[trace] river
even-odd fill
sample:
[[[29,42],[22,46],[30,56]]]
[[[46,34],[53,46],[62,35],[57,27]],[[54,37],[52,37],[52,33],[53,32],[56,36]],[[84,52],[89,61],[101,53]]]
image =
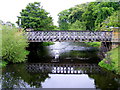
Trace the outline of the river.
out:
[[[11,64],[6,67],[3,67],[2,70],[2,88],[93,88],[100,89],[111,88],[115,90],[120,89],[120,76],[117,75],[112,72],[106,70],[98,66],[98,64],[100,60],[99,55],[99,51],[97,48],[91,47],[83,43],[73,42],[55,42],[55,44],[48,46],[44,46],[40,43],[30,43],[30,45],[28,49],[30,52],[30,54],[28,56],[28,60],[26,63],[20,64]]]

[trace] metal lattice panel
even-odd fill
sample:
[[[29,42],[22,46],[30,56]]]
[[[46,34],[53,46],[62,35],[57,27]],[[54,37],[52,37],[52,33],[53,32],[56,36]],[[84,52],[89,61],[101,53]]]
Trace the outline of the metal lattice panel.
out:
[[[72,41],[77,42],[75,41],[80,42],[99,42],[97,41],[102,42],[111,42],[112,38],[112,31],[101,31],[103,32],[99,31],[94,32],[90,31],[33,31],[32,32],[28,32],[24,33],[26,34],[29,41],[32,42],[48,42],[53,41],[51,42],[60,41],[58,42],[67,41]]]

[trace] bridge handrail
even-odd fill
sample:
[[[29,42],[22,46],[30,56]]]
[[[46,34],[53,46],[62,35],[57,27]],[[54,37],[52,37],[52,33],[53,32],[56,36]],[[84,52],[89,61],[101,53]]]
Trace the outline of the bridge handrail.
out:
[[[39,30],[41,31],[24,31],[27,32],[114,32],[112,31],[87,31],[89,30],[85,31],[73,30],[51,30],[43,31]]]

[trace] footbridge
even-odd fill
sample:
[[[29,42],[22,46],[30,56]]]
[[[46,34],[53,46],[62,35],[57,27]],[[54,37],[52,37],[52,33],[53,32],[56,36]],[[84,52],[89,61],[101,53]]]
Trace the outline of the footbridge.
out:
[[[112,41],[113,33],[112,31],[73,31],[69,30],[65,31],[58,31],[55,30],[51,31],[30,31],[25,33],[27,36],[27,40],[28,38],[29,42],[57,42],[55,41],[61,42],[65,41],[80,42],[110,42]]]

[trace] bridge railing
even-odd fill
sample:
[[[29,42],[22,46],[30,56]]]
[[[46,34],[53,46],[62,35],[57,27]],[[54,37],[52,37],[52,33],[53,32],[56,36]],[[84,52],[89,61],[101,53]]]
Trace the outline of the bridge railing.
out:
[[[72,30],[68,31],[58,31],[52,30],[54,31],[32,31],[26,32],[27,37],[30,42],[46,42],[51,41],[53,42],[58,41],[62,42],[60,41],[73,41],[84,42],[88,42],[86,41],[90,42],[94,42],[98,41],[103,42],[108,42],[106,41],[110,42],[112,38],[112,31],[70,31]]]

